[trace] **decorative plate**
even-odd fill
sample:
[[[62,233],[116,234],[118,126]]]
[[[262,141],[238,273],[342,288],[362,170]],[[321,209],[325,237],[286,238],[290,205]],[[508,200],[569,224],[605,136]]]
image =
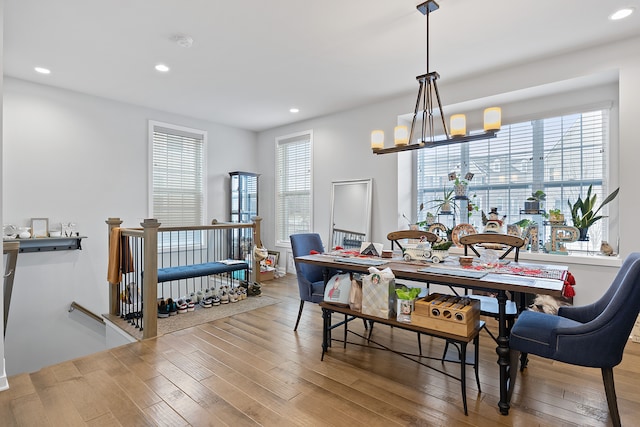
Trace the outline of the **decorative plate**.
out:
[[[444,224],[440,223],[434,223],[429,226],[427,231],[433,233],[439,237],[438,241],[436,242],[440,242],[445,239],[446,239],[447,228]]]
[[[460,242],[460,238],[466,235],[473,234],[477,234],[476,229],[470,224],[466,223],[462,223],[455,226],[452,231],[452,240],[454,244],[458,247],[464,247]]]

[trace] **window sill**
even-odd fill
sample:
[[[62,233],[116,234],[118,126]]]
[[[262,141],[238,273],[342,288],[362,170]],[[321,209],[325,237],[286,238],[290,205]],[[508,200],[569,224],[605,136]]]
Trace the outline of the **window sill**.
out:
[[[525,251],[521,251],[519,257],[520,261],[530,261],[548,263],[554,263],[566,265],[585,265],[605,267],[618,268],[622,265],[622,259],[618,256],[605,256],[597,254],[589,255],[584,253],[564,255],[550,254],[541,252],[535,253]],[[450,253],[458,255],[463,254],[463,248],[451,248]]]

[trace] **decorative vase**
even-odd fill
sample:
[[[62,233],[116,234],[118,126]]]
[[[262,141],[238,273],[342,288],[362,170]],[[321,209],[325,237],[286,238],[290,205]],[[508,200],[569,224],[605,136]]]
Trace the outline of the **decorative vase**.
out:
[[[451,205],[449,201],[445,201],[441,206],[441,212],[444,213],[448,214],[451,213]]]
[[[586,228],[579,228],[579,236],[578,241],[587,241],[589,240],[588,231],[588,227]]]
[[[414,310],[415,304],[415,299],[410,300],[406,299],[402,299],[398,298],[397,300],[397,306],[396,311],[397,315],[396,319],[398,322],[409,323],[411,322],[411,314]]]
[[[525,213],[538,213],[540,209],[540,202],[536,200],[531,200],[533,201],[525,201],[524,204],[524,209]]]
[[[467,196],[467,192],[468,186],[463,184],[458,184],[454,185],[454,192],[456,197],[458,197],[462,198]]]

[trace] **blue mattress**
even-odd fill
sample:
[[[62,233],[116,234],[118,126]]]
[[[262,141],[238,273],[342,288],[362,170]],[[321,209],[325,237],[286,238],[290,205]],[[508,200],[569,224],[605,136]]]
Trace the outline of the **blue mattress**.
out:
[[[198,277],[248,269],[248,264],[245,262],[227,264],[220,262],[208,262],[208,263],[188,265],[163,268],[158,269],[158,283],[176,280]]]

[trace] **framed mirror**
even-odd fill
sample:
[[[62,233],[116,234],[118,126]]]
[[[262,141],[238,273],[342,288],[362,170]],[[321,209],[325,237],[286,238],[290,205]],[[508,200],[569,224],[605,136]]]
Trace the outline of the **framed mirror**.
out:
[[[370,241],[371,235],[372,184],[372,178],[366,179],[338,181],[332,182],[330,236],[329,248],[340,246],[346,249],[360,249],[361,242]]]

